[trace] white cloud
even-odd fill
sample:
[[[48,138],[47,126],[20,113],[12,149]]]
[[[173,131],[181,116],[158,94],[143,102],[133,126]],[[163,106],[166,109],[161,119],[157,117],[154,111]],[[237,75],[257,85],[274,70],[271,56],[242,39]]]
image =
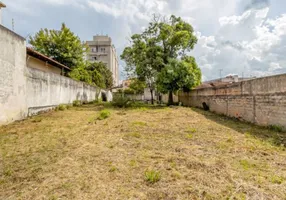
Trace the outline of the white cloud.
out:
[[[23,31],[19,34],[26,35],[43,27],[53,28],[58,27],[61,22],[66,22],[72,29],[75,33],[80,34],[83,40],[89,39],[94,35],[102,31],[112,37],[119,54],[128,43],[127,38],[133,34],[142,31],[148,24],[154,13],[169,16],[173,14],[181,17],[192,24],[199,40],[194,50],[190,54],[195,56],[197,61],[202,69],[204,80],[211,79],[219,77],[219,69],[223,69],[223,74],[239,74],[260,76],[278,73],[286,72],[286,61],[285,57],[286,47],[286,12],[285,10],[286,2],[277,0],[203,0],[199,1],[195,0],[15,0],[6,2],[8,8],[4,10],[4,22],[9,25],[11,24],[11,17],[15,18],[17,28]],[[5,12],[9,14],[9,19],[5,18]],[[53,13],[54,16],[48,17],[47,13]]]
[[[243,74],[247,76],[260,76],[286,72],[286,58],[284,58],[286,47],[286,15],[280,16],[274,19],[268,18],[269,8],[264,8],[247,10],[240,15],[226,16],[219,18],[220,28],[215,35],[206,37],[206,36],[199,35],[199,42],[195,49],[195,56],[197,56],[199,65],[202,67],[203,72],[207,79],[212,79],[218,77],[218,70],[223,69],[225,74],[229,74],[233,73],[241,75]]]

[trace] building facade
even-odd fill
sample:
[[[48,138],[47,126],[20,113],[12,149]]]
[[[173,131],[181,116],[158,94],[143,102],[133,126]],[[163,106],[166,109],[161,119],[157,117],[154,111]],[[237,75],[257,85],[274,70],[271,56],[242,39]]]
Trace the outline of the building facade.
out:
[[[86,42],[89,47],[89,51],[87,54],[86,59],[92,62],[103,62],[113,74],[113,85],[118,87],[119,83],[119,63],[115,47],[114,46],[110,37],[106,36],[100,36],[98,35],[93,37],[93,41],[88,41]]]

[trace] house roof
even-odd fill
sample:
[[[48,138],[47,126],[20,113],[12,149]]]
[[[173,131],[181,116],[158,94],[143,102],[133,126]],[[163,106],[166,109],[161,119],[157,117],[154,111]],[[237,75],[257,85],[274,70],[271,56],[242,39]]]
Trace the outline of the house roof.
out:
[[[5,8],[7,6],[5,4],[0,1],[0,8],[3,8],[1,7]]]
[[[27,55],[32,56],[38,59],[48,63],[57,67],[66,69],[70,71],[72,70],[68,67],[60,63],[59,62],[52,59],[45,55],[40,53],[29,47],[27,47]]]

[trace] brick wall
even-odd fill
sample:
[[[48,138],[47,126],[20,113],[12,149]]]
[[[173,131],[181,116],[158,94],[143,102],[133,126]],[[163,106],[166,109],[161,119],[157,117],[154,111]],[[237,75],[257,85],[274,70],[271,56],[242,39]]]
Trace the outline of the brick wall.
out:
[[[286,128],[286,73],[281,75],[278,75],[250,80],[218,87],[196,89],[188,93],[179,92],[179,101],[183,103],[184,106],[202,107],[204,102],[208,105],[211,111],[233,117],[261,125],[278,125]]]

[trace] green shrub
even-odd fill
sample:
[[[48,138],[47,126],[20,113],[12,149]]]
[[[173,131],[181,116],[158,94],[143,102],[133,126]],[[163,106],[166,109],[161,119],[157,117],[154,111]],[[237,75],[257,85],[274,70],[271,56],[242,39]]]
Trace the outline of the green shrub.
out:
[[[112,102],[112,104],[114,107],[125,108],[130,107],[132,104],[131,100],[129,98],[122,96],[118,96],[114,97],[114,98]]]
[[[153,184],[157,182],[161,179],[161,175],[160,172],[152,170],[148,171],[146,171],[145,174],[145,179],[148,183],[152,183]]]
[[[67,105],[66,106],[67,109],[70,109],[74,106],[69,104]]]
[[[98,120],[103,120],[108,118],[109,116],[110,118],[111,112],[108,110],[104,110],[100,111],[98,118]]]
[[[73,106],[77,107],[80,106],[81,106],[81,101],[77,100],[73,101]]]
[[[61,104],[58,106],[58,110],[63,111],[67,109],[67,106],[63,104]]]
[[[124,90],[123,93],[126,94],[135,94],[135,91],[132,89],[128,88]]]
[[[269,129],[277,132],[283,132],[283,128],[281,126],[277,125],[271,125],[270,124]]]

